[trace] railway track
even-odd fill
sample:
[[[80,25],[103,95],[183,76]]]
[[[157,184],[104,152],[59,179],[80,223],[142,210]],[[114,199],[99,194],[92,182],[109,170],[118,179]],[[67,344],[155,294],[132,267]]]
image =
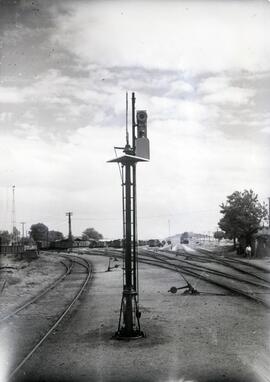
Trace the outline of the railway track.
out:
[[[164,251],[155,251],[143,249],[143,250],[140,249],[138,258],[139,262],[169,270],[176,272],[182,275],[182,277],[189,276],[195,279],[202,280],[210,284],[218,287],[231,293],[232,294],[240,296],[260,304],[269,309],[270,305],[268,301],[257,296],[263,294],[267,295],[267,290],[270,289],[270,285],[269,281],[253,273],[237,267],[234,267],[234,271],[244,274],[249,277],[248,279],[228,273],[213,269],[205,265],[195,264],[195,259],[198,263],[200,259],[193,254],[194,260],[192,261],[182,260],[176,257],[174,253],[169,252],[171,256],[164,254]],[[108,254],[105,254],[101,249],[96,249],[91,251],[91,252],[109,257],[112,256],[122,259],[122,253],[116,250],[110,249]],[[203,263],[210,260],[203,256]],[[261,280],[259,282],[254,281],[253,278]],[[183,257],[187,255],[186,253],[182,253]],[[242,285],[241,289],[236,283]],[[228,266],[227,262],[222,264]],[[211,256],[211,261],[213,261],[213,257]],[[217,263],[221,265],[218,259]]]
[[[243,260],[239,259],[234,259],[236,258],[226,256],[226,259],[219,254],[200,248],[196,249],[196,254],[192,254],[183,248],[183,250],[173,251],[163,250],[159,252],[173,254],[184,257],[189,260],[194,261],[207,263],[212,262],[223,265],[230,268],[242,273],[248,274],[254,277],[268,282],[268,279],[263,278],[263,277],[258,275],[253,272],[249,270],[261,272],[264,274],[269,274],[270,272],[268,269],[259,266],[255,264],[251,264]]]
[[[217,261],[213,261],[213,259],[211,259],[213,263],[215,263],[232,269],[237,272],[249,277],[250,279],[241,278],[233,274],[218,270],[210,266],[200,264],[200,261],[196,260],[197,259],[191,261],[187,260],[182,260],[177,257],[173,258],[170,256],[166,255],[165,256],[163,252],[159,252],[159,257],[169,261],[173,261],[182,265],[187,269],[190,267],[190,269],[206,271],[211,274],[219,276],[233,280],[251,285],[257,287],[266,289],[270,289],[270,283],[269,279],[267,279],[251,272],[229,264],[229,262],[224,262],[217,259]],[[151,250],[150,252],[146,251],[146,252],[152,254]],[[254,277],[256,281],[253,281]],[[263,283],[259,283],[257,280]]]
[[[40,335],[38,335],[34,341],[32,337],[28,340],[23,341],[20,335],[16,337],[19,338],[23,344],[16,344],[19,348],[23,349],[23,354],[17,355],[17,363],[9,373],[7,380],[13,381],[26,363],[39,348],[43,343],[57,328],[70,311],[82,294],[91,279],[93,271],[91,263],[87,260],[81,257],[69,255],[67,256],[69,263],[64,276],[48,290],[44,291],[42,295],[36,297],[34,311],[27,314],[27,310],[32,308],[33,302],[21,308],[8,317],[10,320],[14,320],[12,327],[14,330],[14,326],[25,335],[24,327],[27,327],[27,324],[37,319],[36,311],[46,311],[43,318],[46,324],[46,328],[42,327],[43,328],[38,327]],[[54,296],[51,296],[53,291],[57,290],[60,284],[62,286],[62,290],[57,292]],[[67,292],[67,285],[72,289],[72,291]],[[57,309],[57,313],[55,312],[51,316],[51,310],[54,310]],[[62,306],[59,314],[59,305]],[[47,314],[49,314],[49,324]],[[42,315],[38,318],[42,320]],[[64,294],[60,293],[64,290]],[[23,316],[21,316],[22,310],[23,312]],[[67,293],[69,296],[65,297]],[[62,297],[61,301],[58,299]],[[16,317],[17,319],[17,326],[16,323]]]
[[[265,274],[269,274],[270,270],[266,268],[260,266],[256,264],[251,263],[246,260],[237,259],[231,256],[226,255],[226,259],[221,255],[215,252],[201,248],[197,248],[197,251],[203,255],[207,255],[209,259],[217,260],[222,262],[232,267],[234,263],[235,264],[239,265],[248,269],[256,270]]]
[[[269,287],[262,285],[256,284],[247,280],[239,279],[235,277],[231,277],[228,275],[224,276],[223,274],[207,271],[207,274],[205,268],[201,269],[197,267],[194,271],[194,268],[181,265],[176,265],[165,259],[159,259],[160,262],[165,264],[167,269],[174,270],[184,274],[184,275],[189,276],[205,281],[210,284],[214,285],[223,289],[229,292],[246,298],[262,305],[269,309],[270,305],[268,301],[257,296],[257,293],[260,293],[258,288],[257,291],[247,290],[235,286],[230,283],[227,283],[219,279],[220,277],[222,278],[226,277],[226,279],[236,280],[241,283],[250,284],[259,288],[265,289],[266,287],[268,290]],[[213,275],[218,276],[218,277],[214,278],[213,279]],[[157,260],[154,260],[153,264]]]

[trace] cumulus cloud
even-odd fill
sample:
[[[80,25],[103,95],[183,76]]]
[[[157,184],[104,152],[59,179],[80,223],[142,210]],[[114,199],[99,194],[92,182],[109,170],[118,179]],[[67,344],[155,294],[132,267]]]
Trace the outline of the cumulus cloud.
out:
[[[9,122],[12,118],[12,113],[10,112],[1,112],[0,115],[0,122]]]
[[[53,38],[86,62],[90,62],[106,66],[108,62],[113,66],[141,66],[149,68],[175,69],[194,72],[195,73],[209,71],[215,72],[240,69],[251,71],[269,70],[270,47],[267,42],[270,31],[270,26],[267,22],[270,10],[268,4],[249,2],[244,3],[212,2],[183,2],[179,3],[171,1],[165,3],[148,1],[146,5],[141,2],[124,3],[120,1],[99,3],[94,1],[90,3],[82,3],[79,8],[75,4],[70,5],[69,13],[59,17],[58,22],[58,32]]]
[[[188,83],[181,80],[177,80],[173,82],[172,83],[167,93],[165,93],[165,96],[170,97],[181,97],[193,92],[194,90],[191,84]]]
[[[199,84],[198,88],[198,92],[202,97],[202,101],[206,103],[210,103],[218,105],[221,104],[243,105],[248,103],[253,98],[255,94],[255,90],[250,88],[235,86],[232,85],[232,78],[223,76],[221,77],[209,77],[205,79]]]
[[[251,89],[244,89],[236,87],[229,87],[227,88],[222,90],[218,92],[206,95],[202,98],[205,103],[221,104],[243,105],[248,104],[250,100],[251,100],[255,93],[255,91]]]
[[[269,121],[269,126],[265,127],[266,128],[261,129],[261,132],[268,134],[270,134],[270,123]]]
[[[5,87],[1,86],[0,89],[0,103],[20,103],[25,101],[25,96],[24,92],[20,92],[16,87]]]

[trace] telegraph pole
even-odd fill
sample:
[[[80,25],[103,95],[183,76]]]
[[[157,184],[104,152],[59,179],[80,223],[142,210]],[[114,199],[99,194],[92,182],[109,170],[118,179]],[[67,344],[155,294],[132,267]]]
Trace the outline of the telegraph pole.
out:
[[[128,136],[128,131],[126,131],[126,144],[123,150],[123,155],[107,162],[121,164],[123,220],[123,255],[124,259],[123,288],[118,326],[118,330],[115,334],[116,339],[142,338],[145,334],[141,331],[140,324],[140,318],[141,314],[138,305],[138,283],[137,250],[137,216],[136,193],[136,164],[139,162],[144,162],[149,160],[149,142],[147,138],[146,129],[147,116],[146,111],[137,111],[137,123],[135,123],[135,94],[132,92],[132,146],[129,145]],[[137,138],[134,130],[137,125]]]
[[[12,243],[13,245],[17,243],[16,225],[16,220],[15,203],[15,185],[13,185],[12,188]]]
[[[67,211],[66,216],[68,216],[68,239],[71,243],[72,241],[72,237],[71,222],[71,217],[73,214],[72,212],[68,212]]]
[[[24,244],[25,246],[24,239],[24,235],[25,231],[24,227],[26,223],[25,222],[21,222],[22,228],[22,239],[23,253],[24,251],[24,247],[25,249]]]
[[[22,226],[22,239],[24,239],[24,237],[25,229],[24,229],[26,222],[22,222],[20,223]]]

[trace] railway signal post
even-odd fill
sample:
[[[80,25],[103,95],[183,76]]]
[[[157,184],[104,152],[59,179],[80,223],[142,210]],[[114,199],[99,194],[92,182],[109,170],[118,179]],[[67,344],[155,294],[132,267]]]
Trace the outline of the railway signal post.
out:
[[[123,150],[123,155],[108,162],[121,164],[122,192],[123,220],[123,249],[124,261],[123,284],[123,288],[118,326],[117,332],[115,334],[115,338],[120,339],[142,338],[145,334],[141,331],[140,322],[140,314],[138,304],[138,279],[137,256],[137,235],[136,190],[136,164],[139,162],[145,162],[149,160],[149,142],[147,138],[147,115],[145,111],[137,111],[137,124],[135,121],[135,94],[132,92],[132,146],[129,145],[127,122],[126,117],[126,144]],[[135,131],[137,125],[137,138]]]

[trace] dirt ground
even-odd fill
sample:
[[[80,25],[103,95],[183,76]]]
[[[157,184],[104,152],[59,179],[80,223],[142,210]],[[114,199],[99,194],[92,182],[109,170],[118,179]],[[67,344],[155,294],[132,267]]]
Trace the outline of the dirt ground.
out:
[[[146,265],[140,265],[140,292],[141,326],[147,338],[125,342],[112,339],[112,335],[117,330],[122,286],[122,270],[119,268],[107,273],[108,259],[97,256],[85,256],[93,262],[95,272],[92,282],[72,313],[30,360],[16,380],[21,381],[89,381],[112,382],[121,381],[207,382],[231,381],[236,382],[259,382],[268,381],[270,377],[269,358],[269,313],[263,308],[254,303],[238,297],[229,295],[225,292],[202,281],[190,280],[203,295],[184,296],[179,292],[175,294],[168,293],[170,287],[183,285],[181,278],[175,273]],[[46,258],[54,263],[53,255]]]
[[[6,314],[30,299],[30,298],[50,285],[54,280],[62,275],[65,271],[65,267],[59,262],[63,260],[56,256],[51,256],[41,252],[37,260],[29,260],[25,259],[21,260],[13,255],[8,255],[0,257],[0,317],[2,317]]]

